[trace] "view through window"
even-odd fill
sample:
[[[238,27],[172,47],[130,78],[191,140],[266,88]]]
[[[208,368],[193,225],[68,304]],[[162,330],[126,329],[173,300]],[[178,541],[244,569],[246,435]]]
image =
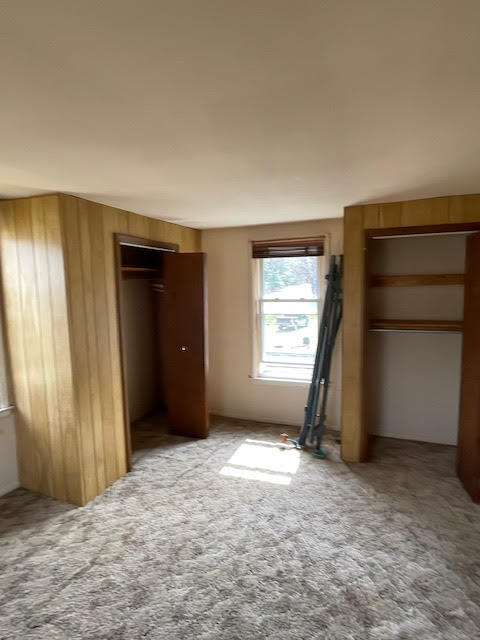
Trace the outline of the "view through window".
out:
[[[257,293],[256,307],[257,319],[257,375],[261,377],[310,381],[311,378],[317,343],[319,316],[322,310],[324,291],[324,255],[296,255],[261,258],[256,261]]]

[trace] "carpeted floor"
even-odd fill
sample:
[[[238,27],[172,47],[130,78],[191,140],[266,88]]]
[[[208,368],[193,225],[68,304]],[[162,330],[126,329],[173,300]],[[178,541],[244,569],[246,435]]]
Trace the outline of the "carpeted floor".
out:
[[[389,440],[376,441],[374,462],[347,466],[339,460],[337,446],[330,438],[328,461],[314,460],[308,452],[281,451],[277,445],[280,427],[216,419],[210,439],[199,441],[144,433],[133,471],[84,508],[74,508],[20,489],[0,499],[0,639],[163,639],[241,640],[260,639],[405,640],[480,639],[480,507],[472,504],[454,476],[454,448]]]

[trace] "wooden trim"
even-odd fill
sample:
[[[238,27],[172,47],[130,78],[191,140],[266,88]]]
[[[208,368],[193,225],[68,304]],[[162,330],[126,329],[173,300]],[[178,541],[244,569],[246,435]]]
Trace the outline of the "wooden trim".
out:
[[[411,275],[373,275],[370,279],[370,287],[401,287],[424,286],[457,285],[464,285],[464,274],[413,274]]]
[[[166,242],[162,242],[132,235],[125,234],[119,233],[114,233],[114,237],[116,241],[119,245],[124,244],[132,244],[147,248],[151,248],[164,249],[177,252],[179,251],[179,245],[175,243]]]
[[[467,239],[466,256],[466,274],[464,304],[464,330],[462,350],[462,375],[460,393],[459,419],[456,468],[458,475],[466,490],[474,501],[480,501],[480,325],[479,321],[480,313],[480,234],[474,234]]]
[[[362,427],[365,401],[363,388],[365,349],[366,295],[365,237],[363,225],[363,207],[351,207],[345,211],[344,228],[344,292],[342,370],[343,375],[342,412],[342,428],[341,449],[342,459],[346,461],[359,461],[366,458],[367,433]]]
[[[433,234],[450,233],[473,232],[480,230],[480,220],[479,222],[457,223],[446,223],[417,226],[399,226],[388,228],[371,228],[365,227],[366,235],[372,238],[388,236],[419,235]]]
[[[409,331],[437,331],[460,332],[462,331],[462,321],[438,320],[406,320],[374,319],[370,320],[369,327],[370,330],[386,330]]]
[[[131,236],[115,233],[113,235],[115,267],[116,299],[116,309],[118,333],[119,354],[121,375],[121,382],[123,405],[123,423],[125,435],[126,468],[128,472],[132,470],[132,454],[131,431],[129,416],[128,389],[127,388],[127,367],[124,346],[124,341],[122,319],[123,298],[122,291],[122,271],[121,238],[127,238]]]
[[[159,278],[161,271],[158,269],[142,267],[125,267],[121,266],[120,269],[122,279],[155,278]]]
[[[163,249],[176,252],[180,249],[177,243],[162,242],[138,236],[120,233],[113,233],[115,259],[117,314],[117,322],[119,334],[119,346],[122,377],[122,387],[124,414],[123,418],[125,433],[126,456],[127,462],[127,470],[130,471],[132,467],[132,456],[131,427],[129,417],[129,410],[127,380],[127,366],[124,347],[124,343],[122,319],[123,300],[121,283],[122,279],[133,277],[144,277],[151,274],[158,274],[159,270],[140,267],[122,267],[121,245],[126,243],[138,245],[139,247]]]
[[[472,232],[480,230],[480,194],[469,194],[458,196],[448,196],[400,202],[347,206],[344,211],[344,249],[345,261],[344,284],[345,299],[344,304],[344,319],[342,393],[342,458],[347,461],[363,461],[366,455],[367,425],[364,396],[366,388],[366,377],[364,373],[366,332],[368,327],[365,294],[368,278],[365,268],[368,253],[365,249],[368,238],[378,236],[400,236],[418,234],[464,232]]]

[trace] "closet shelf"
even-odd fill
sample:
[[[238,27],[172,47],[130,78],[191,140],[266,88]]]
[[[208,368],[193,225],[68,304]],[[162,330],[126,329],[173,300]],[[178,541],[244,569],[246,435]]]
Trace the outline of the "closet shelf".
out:
[[[369,326],[369,331],[408,331],[431,332],[462,332],[462,321],[440,320],[399,320],[375,319],[370,321]]]
[[[161,273],[159,269],[144,267],[130,267],[122,266],[121,269],[122,277],[125,278],[146,277],[144,276],[153,277],[158,277]]]
[[[427,286],[450,285],[464,285],[464,274],[456,273],[458,274],[422,274],[400,275],[372,275],[370,279],[370,286],[375,287]]]

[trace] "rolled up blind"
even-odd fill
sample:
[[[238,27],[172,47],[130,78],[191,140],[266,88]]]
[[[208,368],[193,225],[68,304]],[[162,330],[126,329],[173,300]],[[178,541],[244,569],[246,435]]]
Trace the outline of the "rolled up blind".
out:
[[[324,247],[325,245],[324,236],[319,237],[299,238],[265,241],[252,241],[252,258],[276,258],[295,257],[318,256],[324,255]]]

